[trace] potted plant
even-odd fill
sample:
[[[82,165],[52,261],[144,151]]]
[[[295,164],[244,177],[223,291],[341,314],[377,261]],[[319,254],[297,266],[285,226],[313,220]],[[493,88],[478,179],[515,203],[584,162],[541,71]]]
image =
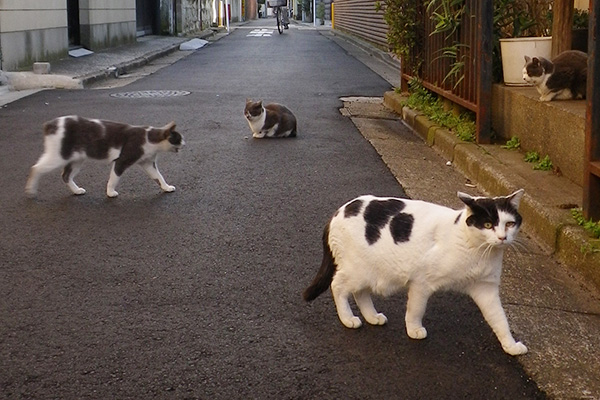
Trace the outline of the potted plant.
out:
[[[325,6],[323,2],[319,2],[316,7],[316,24],[319,25],[324,25],[325,10]]]
[[[523,81],[522,72],[525,61],[524,56],[551,58],[552,38],[548,35],[551,27],[550,6],[551,0],[494,0],[494,34],[499,40],[499,47],[496,51],[501,59],[504,84],[511,86],[524,86],[528,84]]]
[[[587,53],[588,49],[588,39],[589,17],[589,13],[587,10],[575,9],[574,11],[572,31],[572,50],[579,50]]]

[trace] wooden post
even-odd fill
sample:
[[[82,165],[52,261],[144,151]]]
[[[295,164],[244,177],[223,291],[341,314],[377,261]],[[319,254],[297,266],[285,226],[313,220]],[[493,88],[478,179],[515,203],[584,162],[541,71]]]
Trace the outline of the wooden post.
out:
[[[588,56],[587,101],[586,124],[585,147],[585,165],[583,195],[583,213],[586,218],[591,218],[596,221],[600,220],[600,89],[600,44],[598,38],[600,35],[600,25],[597,18],[600,17],[600,1],[596,0],[593,5],[592,11],[590,14],[590,21],[588,41]]]
[[[477,35],[481,39],[477,41],[476,62],[477,68],[476,72],[477,110],[476,121],[477,143],[484,144],[490,143],[492,135],[491,128],[492,80],[492,69],[493,13],[492,1],[481,1],[478,5],[478,15],[476,16],[477,26]]]
[[[572,25],[574,9],[574,0],[554,0],[553,5],[552,44],[552,50],[551,54],[553,58],[565,50],[570,50],[572,45]]]

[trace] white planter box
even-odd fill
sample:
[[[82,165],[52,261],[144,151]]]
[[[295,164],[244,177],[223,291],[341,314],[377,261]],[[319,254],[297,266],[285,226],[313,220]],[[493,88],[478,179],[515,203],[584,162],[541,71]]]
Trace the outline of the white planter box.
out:
[[[525,55],[532,57],[543,57],[549,60],[551,57],[552,41],[552,37],[528,37],[524,38],[520,38],[500,39],[501,55],[504,79],[504,83],[509,86],[529,86],[523,79],[523,69],[525,65]]]

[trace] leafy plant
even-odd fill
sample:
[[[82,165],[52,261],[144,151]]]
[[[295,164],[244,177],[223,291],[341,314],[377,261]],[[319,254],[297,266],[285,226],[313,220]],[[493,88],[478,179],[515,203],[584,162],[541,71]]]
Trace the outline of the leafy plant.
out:
[[[414,53],[422,41],[420,36],[423,29],[420,16],[419,8],[420,0],[386,0],[383,6],[379,0],[375,4],[375,8],[377,12],[384,11],[384,19],[388,26],[388,31],[387,36],[391,51],[400,57],[407,58],[412,55],[418,58],[418,55]]]
[[[516,150],[520,148],[520,140],[517,136],[513,136],[510,140],[507,141],[505,145],[501,146],[503,148],[510,150]]]
[[[540,160],[540,156],[538,152],[532,151],[528,151],[525,156],[525,161],[529,163],[536,163]]]
[[[547,154],[544,158],[540,159],[538,163],[533,166],[534,170],[551,171],[553,170],[553,164],[548,155]]]
[[[464,112],[457,115],[451,111],[444,110],[443,104],[441,100],[438,96],[424,88],[420,81],[414,77],[409,83],[409,88],[410,94],[408,98],[404,103],[408,107],[422,112],[432,121],[442,126],[452,130],[460,140],[471,142],[475,140],[476,130],[473,114],[469,112]]]
[[[587,220],[584,218],[582,208],[571,208],[571,214],[574,219],[578,225],[583,227],[587,231],[595,238],[600,238],[600,223],[596,222],[591,219]]]
[[[572,27],[575,29],[588,28],[589,26],[589,13],[587,10],[575,9],[574,12],[573,19],[573,23]]]
[[[530,151],[526,153],[524,160],[529,163],[534,163],[533,169],[536,170],[548,171],[552,171],[554,168],[553,164],[548,155],[543,158],[542,159],[538,152],[534,151]]]
[[[316,17],[322,21],[324,20],[325,14],[325,6],[323,2],[319,2],[316,7]]]

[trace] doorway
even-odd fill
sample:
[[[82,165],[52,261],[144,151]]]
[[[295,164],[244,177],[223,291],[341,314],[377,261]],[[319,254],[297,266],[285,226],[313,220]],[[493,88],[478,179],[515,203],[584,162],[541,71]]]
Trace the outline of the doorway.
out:
[[[137,36],[142,36],[146,35],[159,34],[159,11],[160,7],[159,0],[136,0],[136,20]]]
[[[79,0],[67,0],[68,38],[69,43],[69,47],[77,47],[81,45],[80,19],[79,18]]]

